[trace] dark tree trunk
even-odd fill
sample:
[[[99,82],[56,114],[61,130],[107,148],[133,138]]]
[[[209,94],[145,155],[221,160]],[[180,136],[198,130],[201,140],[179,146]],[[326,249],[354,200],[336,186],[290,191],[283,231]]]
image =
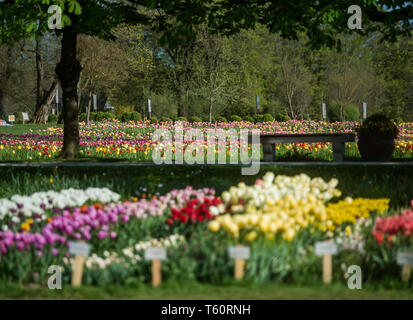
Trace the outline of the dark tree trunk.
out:
[[[189,82],[191,75],[193,71],[192,60],[192,56],[195,44],[195,39],[185,45],[175,50],[168,50],[169,55],[172,59],[173,62],[179,66],[179,70],[175,73],[176,87],[177,104],[178,110],[177,109],[178,117],[187,116],[187,110],[186,106],[189,93]]]
[[[8,48],[7,46],[7,58],[8,62],[7,62],[5,67],[4,76],[0,78],[0,115],[4,115],[8,112],[7,108],[7,104],[4,102],[7,100],[9,83],[12,73],[12,68],[10,60],[11,60],[13,53],[13,48],[9,46]]]
[[[58,75],[63,92],[63,107],[64,135],[64,142],[61,157],[65,159],[72,159],[76,157],[79,151],[79,128],[77,115],[78,111],[77,102],[77,87],[80,76],[81,66],[76,56],[77,52],[77,34],[73,27],[76,23],[76,16],[71,16],[72,26],[63,28],[63,36],[61,42],[62,46],[61,51],[61,59],[56,68],[56,74]]]
[[[177,105],[178,107],[177,114],[178,112],[178,117],[186,117],[187,115],[187,110],[186,106],[189,93],[189,88],[188,84],[189,78],[189,74],[190,70],[188,69],[182,71],[178,74],[177,79],[179,87],[178,92],[178,101]]]
[[[31,120],[31,123],[44,124],[46,123],[48,118],[49,112],[49,105],[51,104],[54,97],[54,93],[56,90],[58,83],[57,79],[55,79],[52,84],[48,91],[43,95],[42,99],[39,103],[40,107],[36,108],[35,114],[33,116]]]
[[[38,111],[42,106],[41,107],[42,95],[42,84],[44,76],[44,67],[43,60],[41,52],[41,38],[36,39],[35,53],[36,69],[36,112],[35,110],[36,114]]]

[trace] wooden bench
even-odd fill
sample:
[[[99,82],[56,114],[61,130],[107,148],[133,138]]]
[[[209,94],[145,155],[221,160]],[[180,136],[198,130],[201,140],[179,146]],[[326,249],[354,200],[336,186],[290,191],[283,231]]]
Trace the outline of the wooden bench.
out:
[[[328,142],[332,143],[333,149],[333,161],[343,161],[345,153],[345,142],[355,142],[355,133],[334,133],[332,134],[292,134],[260,135],[260,140],[263,146],[264,162],[271,162],[275,161],[276,157],[276,153],[275,144],[280,143],[311,143]]]

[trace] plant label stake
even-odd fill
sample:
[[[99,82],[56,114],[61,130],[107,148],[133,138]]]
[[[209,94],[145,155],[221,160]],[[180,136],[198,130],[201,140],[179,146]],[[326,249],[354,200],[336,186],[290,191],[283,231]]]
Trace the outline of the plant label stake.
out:
[[[364,121],[367,117],[367,103],[365,102],[363,102],[362,109],[362,115]]]
[[[244,276],[245,260],[250,258],[250,249],[249,247],[237,246],[229,246],[228,251],[230,258],[235,259],[234,271],[234,275],[235,279],[239,280],[243,278]]]
[[[326,111],[326,104],[324,103],[322,103],[322,114],[323,120],[326,120],[327,116]]]
[[[258,113],[260,110],[260,99],[258,95],[256,97],[256,112]]]
[[[411,271],[411,267],[413,264],[413,253],[411,252],[398,252],[397,255],[397,264],[402,266],[402,280],[406,282],[410,279]]]
[[[93,107],[94,111],[97,111],[97,95],[95,94],[93,94]]]
[[[152,113],[151,106],[151,101],[149,98],[147,102],[148,104],[148,111],[149,119],[151,119],[151,111]]]
[[[323,256],[323,282],[327,284],[331,283],[332,281],[332,272],[333,268],[332,261],[332,256],[337,254],[338,250],[337,246],[334,242],[330,241],[325,241],[323,242],[317,242],[315,245],[315,254],[319,256]]]
[[[89,254],[90,250],[90,245],[83,242],[69,242],[69,254],[75,255],[75,259],[72,274],[72,285],[73,287],[77,287],[81,285],[82,281],[82,277],[83,267],[85,259]]]
[[[145,252],[145,259],[147,260],[151,260],[152,262],[152,285],[153,287],[157,287],[161,284],[162,280],[161,267],[162,267],[161,260],[165,260],[166,258],[166,249],[164,248],[148,248]]]

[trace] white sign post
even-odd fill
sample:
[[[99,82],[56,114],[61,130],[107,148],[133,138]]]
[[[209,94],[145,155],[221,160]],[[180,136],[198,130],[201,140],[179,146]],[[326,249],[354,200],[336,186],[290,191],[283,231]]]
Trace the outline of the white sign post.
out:
[[[244,270],[246,262],[245,260],[250,258],[250,249],[249,247],[237,246],[231,246],[229,247],[228,248],[228,253],[230,257],[230,258],[235,259],[234,271],[234,275],[235,279],[239,280],[243,278],[244,276]]]
[[[23,125],[25,121],[29,121],[29,117],[27,112],[22,112],[23,123]]]
[[[257,114],[259,112],[260,108],[260,99],[258,95],[256,97],[256,106]]]
[[[332,256],[337,254],[338,253],[338,249],[336,244],[332,241],[324,241],[322,242],[317,242],[315,245],[315,254],[319,256],[323,256],[323,282],[327,284],[331,283],[332,281],[332,274],[333,269],[332,260]]]
[[[148,248],[145,252],[145,259],[147,260],[151,260],[152,262],[152,285],[153,287],[157,287],[161,284],[162,280],[161,266],[162,268],[161,260],[165,260],[167,255],[166,254],[166,249],[164,248]]]
[[[151,101],[149,98],[147,104],[148,102],[148,109],[149,119],[151,119],[151,110],[152,112],[151,107]]]
[[[69,242],[69,254],[74,255],[75,255],[75,259],[74,264],[72,268],[73,269],[72,274],[72,285],[73,287],[77,287],[81,285],[82,281],[82,277],[83,267],[85,259],[89,254],[90,250],[90,245],[83,242]]]
[[[97,111],[97,95],[95,94],[93,94],[93,107],[94,111]]]
[[[367,103],[365,102],[363,102],[362,111],[362,115],[364,121],[367,117]]]
[[[413,264],[413,252],[398,252],[397,255],[397,264],[402,266],[402,280],[406,282],[409,280],[411,273],[411,267]]]
[[[327,119],[326,108],[326,104],[324,103],[322,103],[322,116],[325,121]]]

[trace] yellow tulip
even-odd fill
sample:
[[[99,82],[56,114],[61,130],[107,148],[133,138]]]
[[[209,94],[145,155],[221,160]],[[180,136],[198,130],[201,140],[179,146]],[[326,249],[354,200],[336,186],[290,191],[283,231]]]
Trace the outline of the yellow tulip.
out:
[[[215,220],[210,222],[208,228],[209,226],[209,230],[213,232],[217,232],[220,228],[220,223],[217,221]]]
[[[249,232],[246,236],[246,240],[250,242],[254,241],[258,236],[257,232],[256,231],[253,231]]]

